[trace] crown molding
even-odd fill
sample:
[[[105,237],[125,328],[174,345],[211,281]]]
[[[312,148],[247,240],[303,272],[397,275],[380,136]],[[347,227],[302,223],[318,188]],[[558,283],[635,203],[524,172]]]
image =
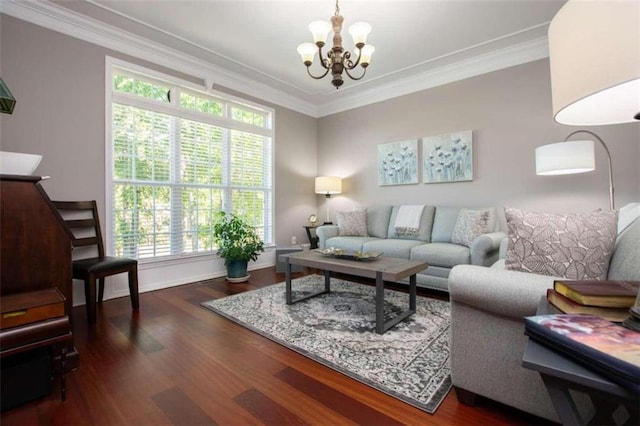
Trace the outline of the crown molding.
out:
[[[99,21],[74,12],[48,1],[14,0],[0,0],[0,12],[31,23],[72,37],[163,66],[170,62],[175,70],[203,80],[203,88],[208,89],[212,87],[205,87],[205,82],[211,82],[215,85],[226,87],[305,114],[317,117],[317,106],[260,82],[248,78],[174,49],[118,29]]]
[[[450,64],[442,66],[389,83],[380,85],[345,98],[319,106],[318,114],[321,117],[337,113],[409,94],[506,68],[534,61],[548,57],[548,40],[546,36],[505,48],[476,56]]]
[[[409,94],[482,74],[548,57],[547,37],[543,37],[432,69],[387,83],[342,96],[325,103],[315,104],[272,87],[268,85],[230,71],[211,63],[163,45],[118,29],[102,22],[85,16],[48,1],[22,0],[0,0],[0,12],[75,38],[163,66],[169,62],[175,70],[202,80],[202,88],[211,90],[211,83],[222,86],[313,117],[318,118]]]

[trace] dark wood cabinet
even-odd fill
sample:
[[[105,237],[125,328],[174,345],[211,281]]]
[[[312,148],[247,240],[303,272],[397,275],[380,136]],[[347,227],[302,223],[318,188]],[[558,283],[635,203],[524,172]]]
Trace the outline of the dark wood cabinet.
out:
[[[25,176],[0,176],[0,295],[38,290],[44,288],[57,287],[66,299],[66,313],[70,312],[72,307],[72,278],[71,239],[63,222],[40,183],[41,177]]]
[[[21,353],[37,347],[52,345],[54,361],[62,361],[54,368],[64,373],[78,367],[79,357],[73,343],[70,315],[73,304],[72,277],[72,240],[68,230],[40,183],[41,177],[0,175],[0,304],[19,305],[36,310],[35,315],[23,324],[13,324],[0,330],[0,353],[5,356]],[[55,310],[49,314],[50,294],[41,290],[57,289],[62,296],[58,299],[64,307],[63,312]],[[38,313],[39,308],[46,310],[46,314]]]

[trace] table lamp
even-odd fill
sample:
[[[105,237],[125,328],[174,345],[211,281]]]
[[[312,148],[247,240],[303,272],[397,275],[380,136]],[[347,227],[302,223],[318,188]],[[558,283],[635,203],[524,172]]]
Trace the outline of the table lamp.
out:
[[[342,180],[340,177],[330,176],[315,177],[315,194],[323,194],[327,198],[326,203],[326,220],[323,224],[333,224],[330,220],[329,211],[329,204],[328,199],[334,194],[340,194],[342,191]]]

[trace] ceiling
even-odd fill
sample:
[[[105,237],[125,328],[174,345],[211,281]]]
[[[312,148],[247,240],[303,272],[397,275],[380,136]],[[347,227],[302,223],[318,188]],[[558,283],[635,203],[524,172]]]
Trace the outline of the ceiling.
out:
[[[472,75],[471,69],[475,66],[476,74],[546,57],[546,35],[549,23],[565,0],[340,0],[340,10],[345,20],[342,33],[346,50],[354,50],[347,27],[357,21],[369,22],[373,28],[368,40],[376,49],[366,75],[361,81],[352,81],[345,76],[345,83],[338,91],[331,85],[329,76],[319,81],[309,78],[296,50],[299,43],[313,41],[307,25],[314,20],[329,20],[336,8],[333,0],[279,0],[135,0],[55,0],[49,4],[79,16],[93,19],[125,34],[130,33],[192,57],[242,78],[244,82],[251,82],[281,94],[283,99],[294,99],[319,111],[318,116],[429,87]],[[25,0],[7,0],[19,4]],[[317,75],[319,65],[313,64]],[[230,87],[239,91],[243,87]]]

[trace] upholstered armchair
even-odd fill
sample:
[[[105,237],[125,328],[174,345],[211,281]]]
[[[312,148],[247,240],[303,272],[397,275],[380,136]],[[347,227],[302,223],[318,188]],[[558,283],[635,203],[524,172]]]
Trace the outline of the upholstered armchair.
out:
[[[537,372],[522,367],[522,358],[527,338],[524,334],[523,316],[534,315],[541,298],[548,288],[552,288],[555,277],[504,269],[504,258],[489,268],[470,265],[461,265],[453,268],[449,277],[452,325],[451,346],[452,380],[459,399],[464,403],[473,403],[477,394],[549,420],[558,421],[558,417],[541,379]],[[612,280],[640,280],[640,219],[636,219],[618,235],[606,278]],[[501,251],[504,256],[505,246]]]

